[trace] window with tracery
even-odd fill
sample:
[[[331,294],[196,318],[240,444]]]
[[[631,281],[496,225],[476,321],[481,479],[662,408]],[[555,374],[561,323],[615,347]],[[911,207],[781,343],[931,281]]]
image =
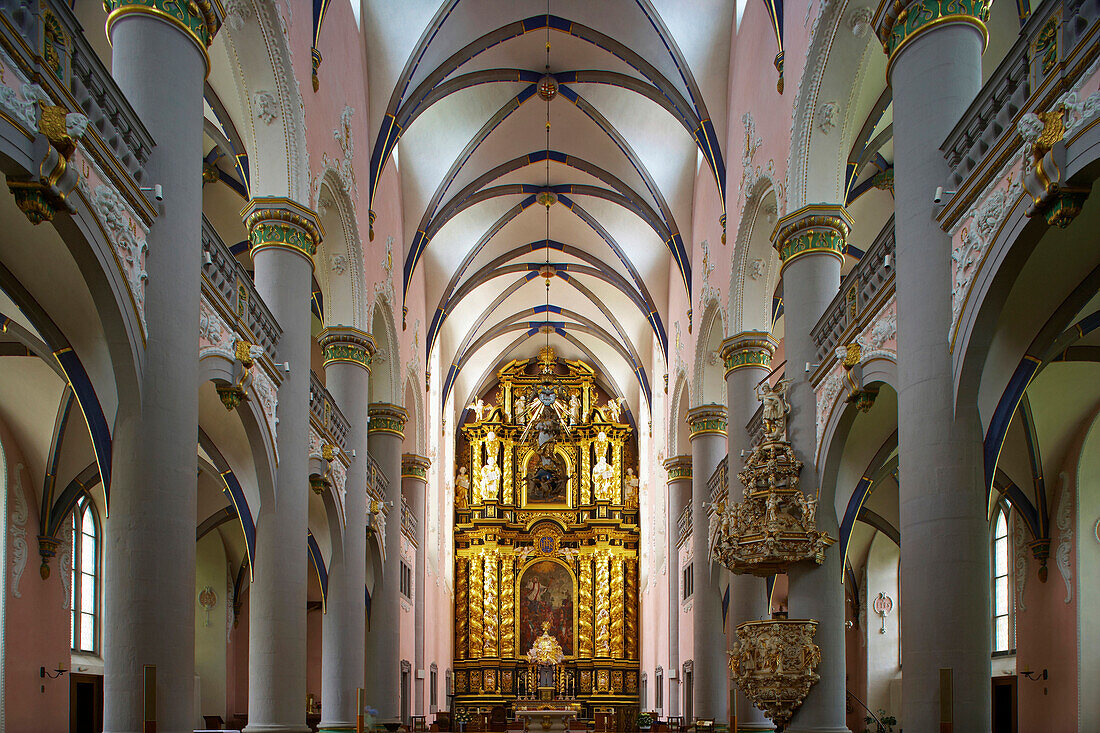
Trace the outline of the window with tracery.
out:
[[[71,648],[75,651],[97,653],[99,634],[99,579],[100,575],[99,528],[94,506],[86,496],[81,496],[73,512],[71,523],[73,548],[72,559],[71,606]]]
[[[993,644],[992,649],[994,653],[1008,653],[1015,650],[1015,636],[1012,591],[1012,575],[1008,513],[1004,504],[999,504],[994,515],[991,549],[992,591],[991,595]]]

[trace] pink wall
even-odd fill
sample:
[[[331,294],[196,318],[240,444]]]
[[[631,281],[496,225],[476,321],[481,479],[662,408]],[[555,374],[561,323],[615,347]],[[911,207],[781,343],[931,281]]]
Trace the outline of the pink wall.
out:
[[[32,477],[25,467],[20,472],[23,497],[27,503],[28,515],[24,526],[28,551],[26,566],[18,586],[20,597],[14,596],[11,572],[12,545],[7,528],[11,525],[16,504],[16,471],[27,461],[6,425],[0,422],[0,437],[8,465],[8,502],[9,514],[2,539],[8,543],[9,567],[3,569],[6,598],[4,707],[7,730],[52,732],[68,730],[70,681],[67,675],[55,680],[40,678],[39,668],[56,669],[59,662],[70,669],[69,606],[59,570],[58,557],[50,561],[51,575],[45,582],[39,575],[40,557],[37,550],[39,519],[38,496],[41,477]]]

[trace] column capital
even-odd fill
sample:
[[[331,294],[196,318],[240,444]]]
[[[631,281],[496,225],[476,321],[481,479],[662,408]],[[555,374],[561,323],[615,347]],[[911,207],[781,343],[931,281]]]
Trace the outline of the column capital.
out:
[[[689,428],[689,440],[694,441],[698,436],[714,434],[726,435],[727,419],[727,407],[720,404],[706,404],[688,410],[686,418]]]
[[[324,236],[324,231],[315,212],[290,199],[282,197],[253,198],[240,213],[249,233],[250,252],[253,258],[258,250],[271,247],[287,249],[301,255],[314,265],[313,257]]]
[[[668,482],[680,480],[690,480],[692,477],[692,460],[690,454],[686,454],[668,458],[664,461],[663,465],[668,475]]]
[[[430,458],[411,453],[406,453],[402,455],[401,476],[402,479],[408,478],[421,480],[427,482],[427,472],[431,464]]]
[[[803,255],[824,254],[834,256],[843,261],[845,240],[854,222],[843,206],[835,204],[809,204],[781,218],[777,223],[772,235],[773,244],[780,256],[782,262],[781,271],[793,260]]]
[[[886,77],[889,81],[891,67],[900,49],[916,37],[938,26],[949,23],[965,23],[974,26],[983,36],[983,50],[988,42],[988,32],[986,25],[992,0],[953,0],[949,3],[938,0],[883,0],[873,18],[873,26],[888,58]]]
[[[766,370],[770,368],[771,360],[778,345],[777,341],[770,333],[763,331],[745,331],[727,338],[721,343],[720,351],[725,367],[726,378],[735,370],[751,367],[761,368]]]
[[[408,418],[408,414],[404,407],[388,403],[371,403],[368,412],[369,417],[368,434],[388,433],[404,439],[403,428]]]
[[[359,365],[369,372],[376,349],[375,341],[371,335],[358,329],[347,326],[326,327],[319,335],[318,343],[322,350],[323,367],[327,368],[331,363],[347,363]]]
[[[103,4],[107,12],[106,29],[109,40],[112,26],[119,18],[134,14],[141,14],[155,18],[174,26],[189,36],[197,45],[202,53],[208,70],[210,66],[207,50],[221,26],[225,13],[221,0],[192,0],[188,2],[179,2],[175,0],[104,0]]]

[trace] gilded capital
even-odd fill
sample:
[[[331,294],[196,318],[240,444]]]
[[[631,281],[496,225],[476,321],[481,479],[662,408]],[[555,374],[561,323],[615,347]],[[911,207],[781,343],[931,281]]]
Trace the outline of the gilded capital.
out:
[[[744,331],[722,341],[720,353],[725,366],[725,376],[727,377],[734,371],[745,368],[758,368],[766,370],[770,368],[771,361],[778,343],[770,333],[762,331]]]
[[[408,418],[408,414],[404,407],[387,403],[372,403],[368,410],[369,419],[368,434],[386,433],[391,434],[403,439],[404,435],[403,430]]]
[[[727,419],[727,410],[725,406],[720,404],[706,404],[688,410],[686,418],[689,428],[690,441],[702,435],[715,434],[726,435]]]
[[[781,272],[793,259],[810,254],[828,254],[843,260],[846,238],[854,222],[842,205],[810,204],[778,220],[771,239],[782,260]]]
[[[318,343],[322,350],[323,367],[327,368],[332,363],[347,363],[359,365],[369,372],[376,349],[375,341],[371,335],[356,328],[345,326],[327,327],[319,334]]]
[[[668,482],[680,480],[690,480],[692,477],[692,460],[690,455],[680,455],[666,459],[663,465],[668,475]]]
[[[324,236],[323,229],[315,212],[289,199],[280,197],[253,198],[240,214],[249,233],[250,252],[254,256],[257,251],[266,248],[281,248],[290,250],[306,257],[313,267],[313,257]]]
[[[190,0],[184,3],[177,0],[103,0],[104,9],[108,12],[106,27],[109,38],[114,23],[120,18],[134,14],[141,14],[156,18],[176,27],[188,35],[198,46],[206,60],[207,70],[210,66],[207,50],[221,26],[225,14],[221,0]]]
[[[874,16],[874,29],[888,58],[886,78],[890,79],[890,70],[899,51],[910,41],[935,27],[949,23],[963,23],[973,25],[983,37],[983,50],[988,41],[988,32],[986,25],[992,0],[953,0],[946,2],[939,0],[883,0]]]
[[[427,482],[427,473],[432,461],[426,457],[411,453],[406,453],[402,455],[401,478],[412,478]]]

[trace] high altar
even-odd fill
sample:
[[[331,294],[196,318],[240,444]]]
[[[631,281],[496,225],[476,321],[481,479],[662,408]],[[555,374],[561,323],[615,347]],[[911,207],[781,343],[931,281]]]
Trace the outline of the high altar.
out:
[[[558,359],[548,346],[534,359],[511,361],[497,372],[497,378],[467,411],[457,444],[455,555],[455,711],[467,711],[472,719],[488,720],[488,715],[541,709],[574,710],[579,717],[627,719],[638,703],[638,521],[636,440],[628,413],[598,382],[596,372],[584,362]],[[529,653],[546,634],[561,647],[561,663],[549,668],[529,661]]]

